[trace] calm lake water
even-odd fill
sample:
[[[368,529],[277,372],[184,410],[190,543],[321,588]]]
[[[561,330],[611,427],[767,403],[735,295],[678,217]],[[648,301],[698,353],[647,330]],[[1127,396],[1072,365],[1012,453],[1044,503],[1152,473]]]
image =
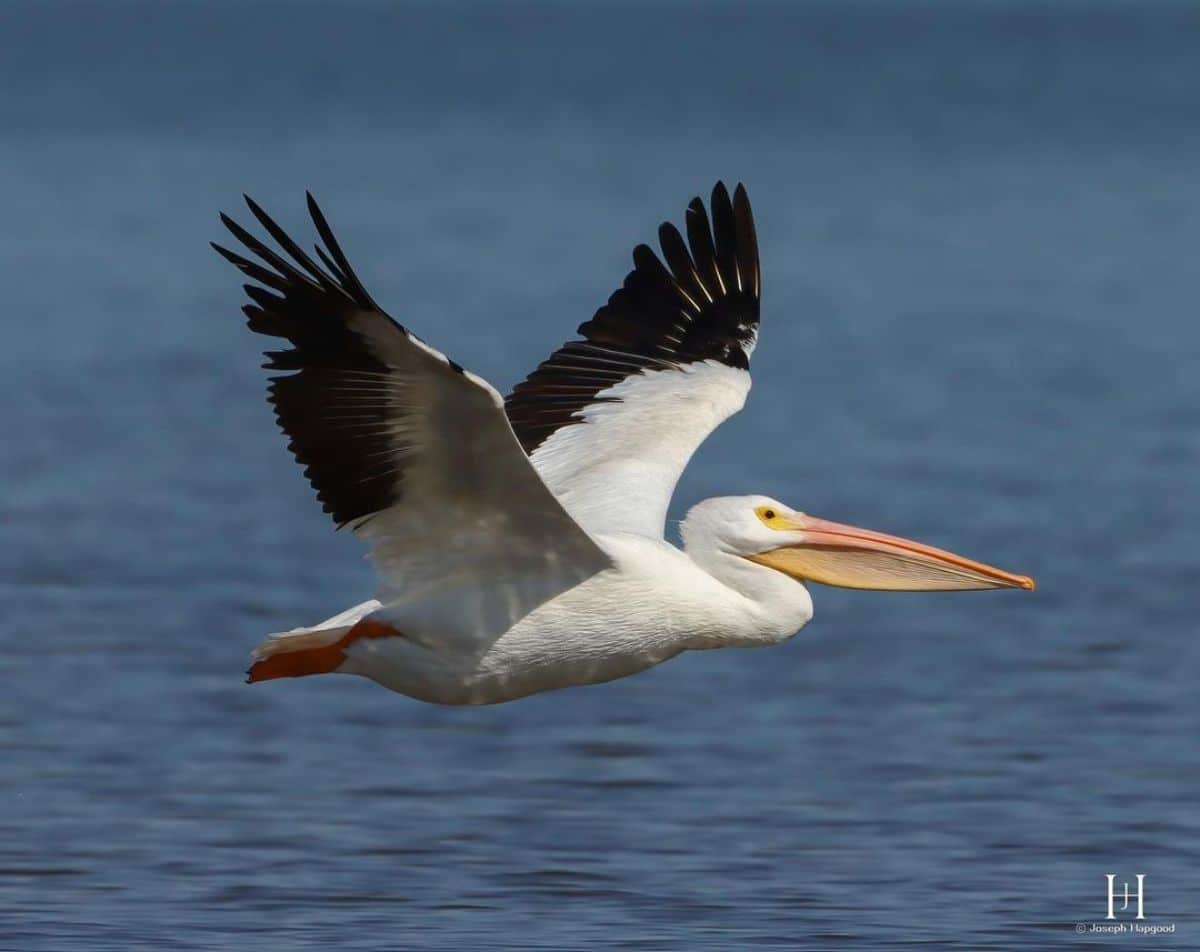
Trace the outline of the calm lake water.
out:
[[[1200,466],[1200,7],[1182,3],[829,2],[792,5],[558,4],[7,3],[0,13],[0,286],[5,300],[0,395],[8,409],[0,468],[0,948],[16,950],[638,948],[1194,948],[1200,945],[1200,704],[1197,700]],[[206,248],[246,190],[303,234],[303,189],[316,192],[375,297],[448,354],[506,389],[588,317],[625,275],[632,247],[719,177],[746,182],[756,206],[764,264],[763,333],[750,405],[701,450],[679,489],[673,516],[707,495],[764,491],[817,514],[910,535],[1038,577],[1039,592],[909,596],[815,589],[817,619],[786,647],[689,655],[632,679],[477,710],[427,707],[350,677],[243,685],[247,653],[264,633],[318,620],[370,594],[373,581],[354,539],[334,534],[274,429],[235,274]],[[1076,936],[1074,927],[1104,919],[1106,874],[1145,875],[1146,921],[1176,925],[1173,937]]]

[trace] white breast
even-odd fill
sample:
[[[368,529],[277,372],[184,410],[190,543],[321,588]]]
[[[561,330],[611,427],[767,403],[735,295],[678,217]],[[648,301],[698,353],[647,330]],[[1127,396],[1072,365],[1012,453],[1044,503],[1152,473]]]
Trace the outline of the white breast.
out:
[[[764,644],[778,642],[779,618],[768,617],[752,602],[697,567],[687,555],[668,543],[635,536],[606,536],[597,540],[614,561],[614,568],[602,572],[537,608],[501,636],[480,657],[468,658],[442,654],[401,638],[360,641],[351,646],[350,661],[343,671],[365,675],[397,691],[426,700],[450,704],[495,703],[554,688],[610,680],[632,674],[666,660],[685,650],[740,644]]]

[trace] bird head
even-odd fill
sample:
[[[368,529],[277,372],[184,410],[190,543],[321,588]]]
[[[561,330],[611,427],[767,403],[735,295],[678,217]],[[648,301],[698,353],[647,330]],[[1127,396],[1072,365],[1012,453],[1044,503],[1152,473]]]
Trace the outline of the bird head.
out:
[[[798,580],[856,589],[900,591],[941,591],[1007,588],[1035,589],[1033,578],[1011,573],[920,542],[818,518],[764,496],[711,498],[690,511],[682,529],[690,552],[693,540],[703,536],[705,545],[786,574]]]

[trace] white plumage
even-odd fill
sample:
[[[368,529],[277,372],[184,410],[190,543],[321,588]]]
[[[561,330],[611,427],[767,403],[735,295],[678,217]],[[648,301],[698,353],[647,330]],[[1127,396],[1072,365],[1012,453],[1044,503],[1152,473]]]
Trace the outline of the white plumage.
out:
[[[676,483],[695,450],[718,425],[742,408],[751,384],[748,372],[707,360],[677,368],[640,371],[596,395],[604,401],[589,405],[577,414],[585,425],[560,428],[533,452],[531,459],[539,474],[576,522],[593,533],[627,532],[657,539],[663,537],[667,511]]]
[[[681,471],[708,433],[743,406],[750,386],[748,362],[758,335],[760,277],[753,216],[741,185],[732,198],[719,182],[708,211],[698,198],[688,207],[687,241],[668,223],[658,231],[666,266],[643,244],[634,251],[635,268],[606,305],[505,400],[486,382],[463,369],[388,317],[367,294],[310,195],[309,209],[322,240],[316,263],[251,200],[248,207],[291,260],[275,252],[224,215],[223,221],[259,262],[217,246],[218,251],[259,284],[246,286],[250,329],[289,341],[290,349],[268,353],[276,415],[326,510],[368,544],[380,581],[378,596],[317,625],[276,636],[256,650],[250,681],[332,672],[359,674],[417,699],[448,704],[495,703],[553,688],[604,681],[634,673],[689,649],[773,644],[796,633],[813,615],[805,580],[870,589],[1032,588],[1032,581],[913,542],[815,519],[763,496],[711,499],[693,508],[682,525],[683,550],[663,540],[667,509]]]

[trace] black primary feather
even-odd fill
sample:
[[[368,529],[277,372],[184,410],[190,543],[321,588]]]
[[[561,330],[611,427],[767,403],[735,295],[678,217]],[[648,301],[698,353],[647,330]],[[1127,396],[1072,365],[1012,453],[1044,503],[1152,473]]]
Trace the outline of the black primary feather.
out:
[[[597,395],[633,374],[646,370],[671,368],[698,361],[711,360],[747,370],[759,323],[760,272],[754,222],[746,190],[739,183],[732,199],[723,183],[717,182],[710,200],[712,227],[700,197],[689,203],[686,222],[687,242],[670,222],[660,226],[659,237],[666,266],[646,244],[634,248],[634,269],[605,305],[577,330],[583,339],[566,343],[513,390],[505,404],[508,417],[525,451],[532,454],[558,428],[580,422],[580,412],[595,402],[614,399]]]
[[[266,369],[287,372],[271,378],[268,391],[279,425],[289,438],[289,445],[324,507],[341,526],[389,507],[398,500],[403,466],[395,433],[402,414],[387,396],[392,371],[372,350],[367,338],[351,329],[350,322],[387,322],[402,333],[409,333],[379,309],[354,273],[311,194],[307,206],[326,248],[316,248],[325,269],[316,264],[258,204],[246,197],[251,213],[293,261],[286,260],[225,215],[220,218],[235,238],[263,263],[255,262],[214,243],[217,252],[262,286],[244,286],[253,303],[243,308],[252,332],[288,340],[291,349],[267,351]]]

